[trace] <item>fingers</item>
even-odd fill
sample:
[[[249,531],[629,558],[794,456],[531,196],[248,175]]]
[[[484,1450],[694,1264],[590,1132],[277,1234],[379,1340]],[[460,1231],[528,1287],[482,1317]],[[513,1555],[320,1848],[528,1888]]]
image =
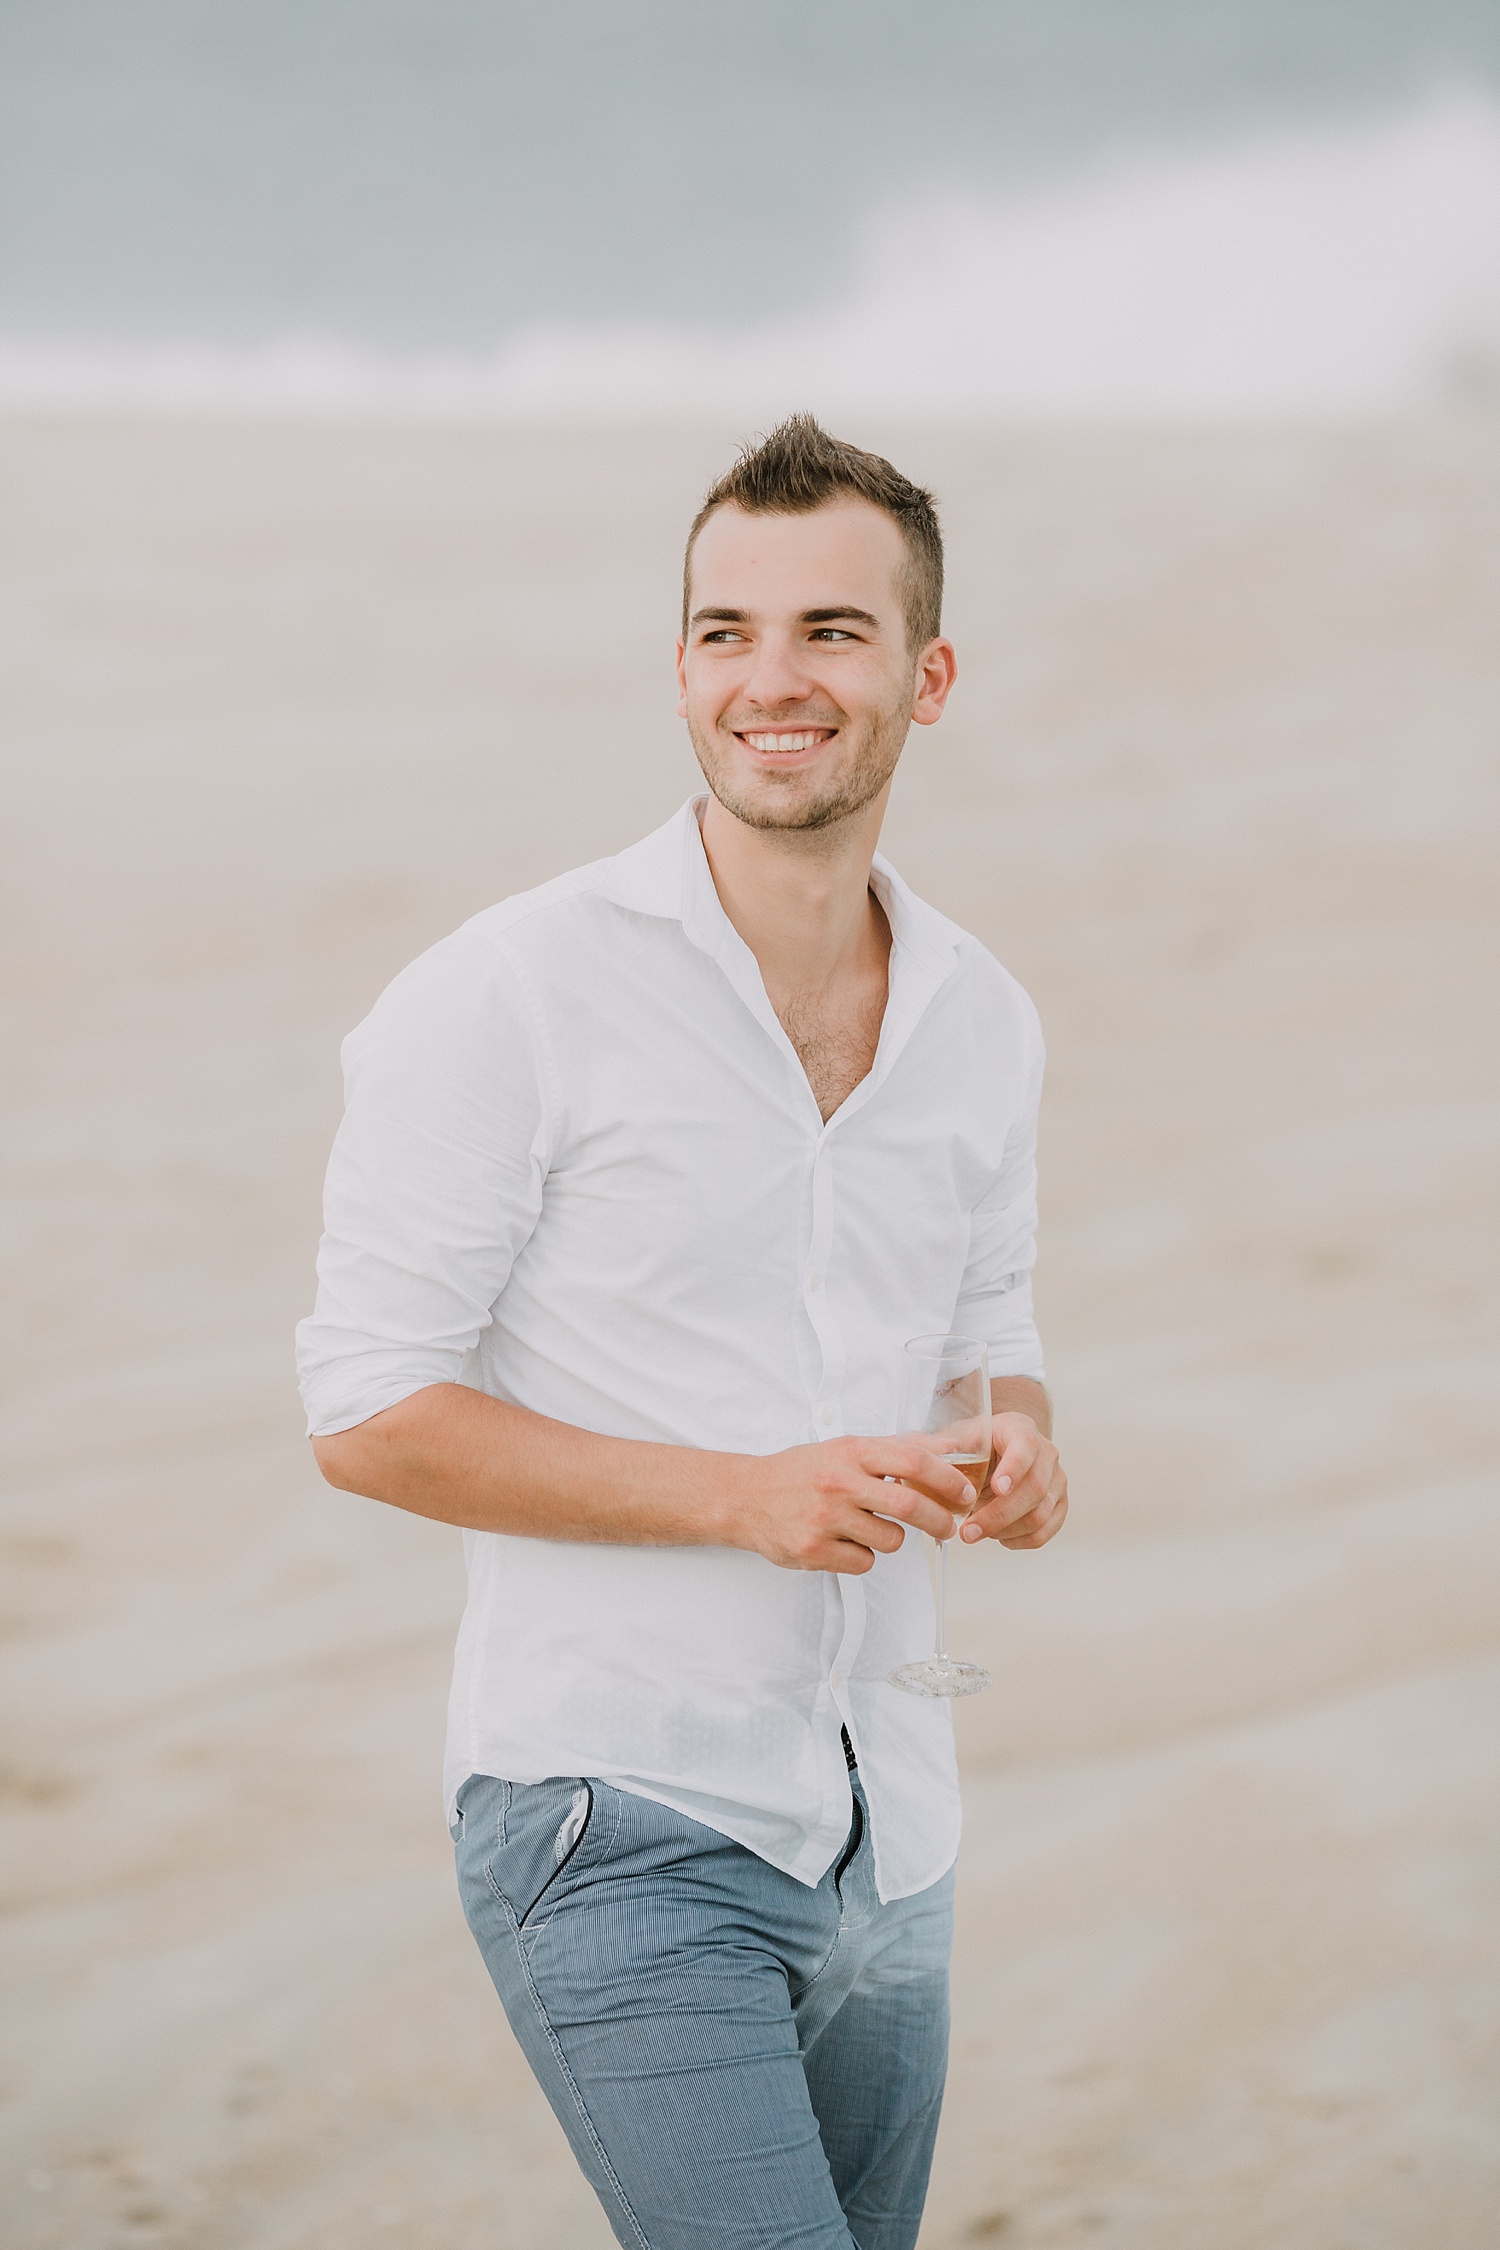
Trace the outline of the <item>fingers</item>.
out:
[[[758,1458],[749,1472],[745,1504],[736,1524],[737,1542],[752,1547],[779,1567],[860,1575],[872,1568],[877,1555],[900,1549],[908,1526],[941,1540],[953,1537],[958,1521],[973,1505],[973,1488],[961,1471],[917,1439],[841,1438]]]
[[[878,1508],[881,1514],[896,1516],[941,1542],[952,1536],[960,1519],[969,1512],[974,1502],[974,1489],[962,1472],[917,1438],[870,1442],[861,1459],[868,1476],[897,1481],[883,1483],[878,1497],[865,1496],[864,1504]]]
[[[855,1543],[875,1553],[893,1553],[902,1545],[906,1525],[941,1541],[953,1537],[960,1515],[972,1506],[974,1490],[962,1473],[915,1440],[835,1441],[815,1480],[823,1500],[817,1529],[822,1538]],[[820,1562],[813,1567],[850,1569],[847,1558],[842,1563]]]
[[[905,1535],[901,1525],[878,1517],[846,1501],[838,1504],[813,1504],[790,1519],[757,1525],[747,1542],[780,1568],[860,1575],[872,1568],[878,1552],[893,1553],[902,1545]]]
[[[874,1567],[875,1555],[868,1546],[858,1541],[833,1539],[827,1542],[822,1548],[813,1550],[793,1567],[843,1575],[865,1575]]]
[[[821,1536],[810,1541],[798,1559],[796,1567],[848,1575],[863,1575],[873,1567],[878,1553],[895,1553],[904,1543],[905,1533],[901,1525],[851,1507],[844,1522],[829,1522]]]
[[[950,1539],[957,1529],[959,1518],[954,1509],[929,1497],[918,1489],[903,1482],[876,1482],[871,1481],[861,1503],[875,1513],[877,1520],[896,1517],[898,1524],[907,1524],[940,1542]]]
[[[1029,1507],[1022,1499],[1022,1513],[1014,1514],[1014,1501],[994,1502],[979,1510],[962,1529],[961,1536],[968,1541],[990,1537],[1010,1549],[1034,1549],[1046,1544],[1062,1527],[1068,1511],[1068,1487],[1066,1474],[1059,1464],[1044,1496]]]
[[[1058,1462],[1058,1450],[1026,1415],[1008,1414],[995,1418],[995,1441],[998,1455],[989,1488],[1000,1498],[1029,1489],[1034,1502],[1045,1495]]]
[[[963,1536],[970,1541],[992,1536],[1008,1543],[1035,1511],[1045,1511],[1060,1477],[1064,1493],[1067,1487],[1056,1448],[1027,1416],[1008,1413],[995,1417],[994,1434],[999,1456],[983,1501],[963,1529]]]
[[[1043,1545],[1059,1531],[1067,1513],[1068,1485],[1056,1447],[1026,1415],[1007,1413],[996,1417],[994,1427],[998,1458],[985,1498],[960,1534],[969,1543],[990,1537],[1011,1548],[1033,1548]]]
[[[877,1552],[895,1553],[905,1537],[900,1523],[888,1522],[885,1516],[861,1511],[854,1515],[846,1535],[831,1533],[798,1555],[793,1567],[862,1576],[873,1568]],[[978,1529],[983,1510],[962,1527],[960,1536],[969,1541],[989,1537],[1011,1551],[1035,1550],[1047,1544],[1063,1526],[1068,1512],[1067,1476],[1060,1469],[1053,1488],[1041,1503],[1002,1530]],[[945,1536],[952,1536],[955,1518],[934,1503],[919,1502],[924,1513],[929,1510],[946,1528]],[[903,1495],[903,1487],[882,1486],[880,1506],[888,1513]],[[904,1492],[906,1502],[917,1503],[918,1496]]]
[[[933,1449],[914,1439],[871,1440],[861,1449],[860,1466],[868,1477],[898,1479],[903,1486],[927,1496],[951,1514],[966,1513],[973,1500],[973,1489],[964,1474]]]
[[[1027,1550],[1040,1548],[1049,1542],[1061,1528],[1066,1518],[1068,1503],[1065,1494],[1061,1500],[1050,1506],[1048,1510],[1035,1512],[1013,1531],[1002,1536],[999,1543],[1011,1550]]]

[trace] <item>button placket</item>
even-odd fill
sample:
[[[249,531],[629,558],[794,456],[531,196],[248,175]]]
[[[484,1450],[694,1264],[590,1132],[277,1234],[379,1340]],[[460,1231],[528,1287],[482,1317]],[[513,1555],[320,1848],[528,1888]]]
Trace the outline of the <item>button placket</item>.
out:
[[[811,1225],[803,1277],[802,1297],[804,1309],[820,1348],[822,1368],[814,1405],[815,1427],[820,1438],[842,1433],[842,1393],[845,1357],[844,1342],[832,1313],[827,1285],[833,1233],[833,1186],[832,1127],[824,1125],[814,1146],[811,1168]]]
[[[863,1644],[867,1619],[866,1587],[863,1579],[839,1575],[838,1585],[843,1611],[844,1630],[835,1653],[829,1677],[832,1696],[845,1727],[851,1724],[848,1692],[850,1677]]]

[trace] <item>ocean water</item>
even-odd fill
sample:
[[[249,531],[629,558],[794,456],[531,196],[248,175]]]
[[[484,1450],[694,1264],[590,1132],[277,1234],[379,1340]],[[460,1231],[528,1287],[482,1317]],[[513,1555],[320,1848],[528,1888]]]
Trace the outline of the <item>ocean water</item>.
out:
[[[546,9],[469,0],[6,0],[0,6],[0,404],[564,418],[766,417],[788,405],[943,417],[1376,413],[1500,392],[1500,0],[743,0],[555,0]]]

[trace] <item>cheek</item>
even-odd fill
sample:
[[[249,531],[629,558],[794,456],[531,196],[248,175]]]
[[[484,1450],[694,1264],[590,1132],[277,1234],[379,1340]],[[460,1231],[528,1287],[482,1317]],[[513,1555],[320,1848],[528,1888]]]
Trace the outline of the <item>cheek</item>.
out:
[[[712,724],[731,694],[731,682],[719,665],[700,664],[686,664],[679,674],[681,698],[695,718],[701,718]]]
[[[865,677],[857,677],[845,683],[844,703],[851,719],[857,722],[861,732],[880,741],[894,735],[902,739],[911,720],[913,696],[908,684],[882,670]]]
[[[712,733],[734,700],[735,685],[725,672],[695,666],[684,675],[682,701],[685,714],[698,730]]]

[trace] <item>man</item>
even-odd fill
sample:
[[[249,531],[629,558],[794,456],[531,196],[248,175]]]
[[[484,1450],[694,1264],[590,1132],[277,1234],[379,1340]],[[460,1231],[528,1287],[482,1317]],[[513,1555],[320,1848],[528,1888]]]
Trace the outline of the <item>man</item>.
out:
[[[1067,1506],[1029,1303],[1041,1041],[1026,996],[979,945],[911,894],[874,850],[907,729],[939,719],[957,668],[941,629],[942,545],[931,498],[892,468],[796,417],[719,480],[691,529],[685,568],[679,704],[710,791],[641,844],[480,915],[401,975],[345,1047],[347,1110],[330,1167],[317,1308],[298,1340],[316,1457],[330,1482],[465,1528],[470,1585],[451,1698],[447,1786],[465,1909],[511,2022],[616,2232],[634,2250],[911,2250],[920,2219],[945,2072],[952,1871],[960,1825],[949,1709],[891,1686],[890,1670],[932,1646],[924,1541],[952,1536],[973,1495],[958,1470],[894,1427],[903,1341],[951,1329],[989,1344],[997,1468],[959,1538],[1038,1548],[1060,1528]]]

